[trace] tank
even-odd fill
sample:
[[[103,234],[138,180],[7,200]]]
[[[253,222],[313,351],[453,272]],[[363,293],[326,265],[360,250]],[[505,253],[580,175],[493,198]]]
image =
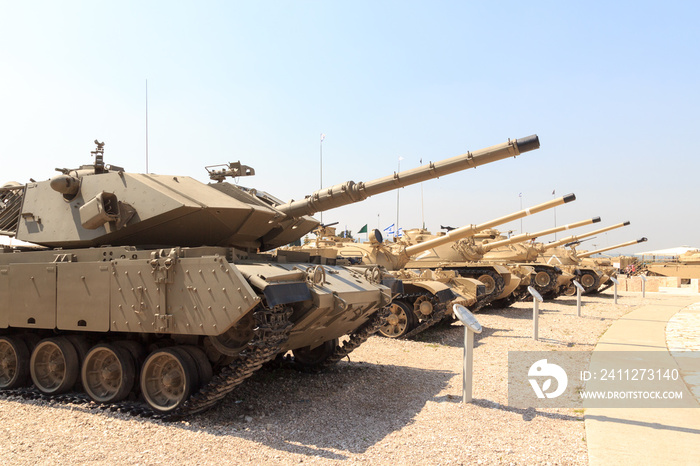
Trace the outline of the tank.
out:
[[[612,250],[637,244],[648,241],[646,237],[641,238],[592,251],[583,251],[577,252],[577,256],[582,266],[594,268],[602,273],[600,284],[598,288],[589,292],[589,294],[593,294],[601,292],[611,287],[615,283],[609,278],[617,276],[618,269],[609,258],[603,257],[593,258],[591,256]]]
[[[407,338],[451,315],[451,305],[464,300],[476,304],[471,310],[476,311],[495,293],[502,293],[484,282],[495,276],[499,279],[505,274],[507,280],[514,280],[505,267],[497,265],[475,266],[461,262],[444,261],[432,263],[422,262],[416,258],[443,246],[453,244],[462,238],[470,237],[485,229],[531,215],[576,199],[574,195],[569,195],[478,225],[468,225],[451,231],[446,234],[419,241],[409,235],[394,243],[384,242],[376,229],[369,243],[358,243],[343,241],[336,242],[326,236],[301,248],[315,253],[317,257],[325,256],[367,266],[379,266],[401,280],[404,286],[404,292],[397,296],[392,303],[388,322],[378,331],[385,336],[395,338]]]
[[[401,268],[387,272],[403,283],[403,292],[395,297],[390,306],[386,323],[379,328],[379,334],[391,338],[410,338],[442,320],[445,315],[451,313],[452,305],[459,304],[473,309],[476,304],[485,297],[485,286],[477,280],[461,277],[451,271],[420,271]],[[372,233],[373,242],[359,244],[348,238],[338,237],[333,226],[323,226],[314,231],[316,238],[307,242],[301,246],[291,246],[277,250],[277,255],[287,255],[292,251],[302,251],[311,255],[311,261],[315,263],[366,267],[377,267],[376,250],[384,249],[383,255],[400,255],[400,245],[382,242],[381,234],[376,230]],[[382,271],[387,271],[386,266],[380,266]]]
[[[427,244],[440,238],[452,236],[455,240],[431,247],[415,257],[406,267],[422,269],[429,268],[437,268],[456,271],[460,276],[475,278],[486,284],[487,298],[481,301],[482,306],[494,302],[500,306],[504,306],[517,300],[519,291],[525,289],[530,283],[531,276],[537,275],[534,267],[524,264],[506,264],[505,262],[481,261],[484,251],[479,251],[470,246],[477,243],[480,239],[491,238],[496,230],[488,230],[493,227],[513,220],[510,215],[501,219],[485,224],[476,234],[457,239],[454,230],[450,230],[444,235],[432,235],[424,231],[407,235],[410,241],[420,244]],[[576,199],[575,196],[571,194],[520,212],[536,213]]]
[[[604,272],[598,268],[589,264],[582,264],[574,247],[582,240],[598,234],[629,225],[630,221],[626,221],[583,234],[570,236],[563,239],[545,244],[540,243],[536,245],[540,255],[538,259],[539,262],[557,265],[564,271],[574,275],[579,282],[584,288],[584,293],[595,293],[599,288],[603,280],[606,280]],[[564,291],[563,294],[571,296],[576,294],[576,289],[572,282]]]
[[[600,217],[593,218],[532,233],[525,233],[505,238],[494,230],[487,236],[479,241],[477,237],[461,240],[455,244],[454,249],[466,260],[479,261],[483,263],[494,263],[506,265],[516,273],[525,268],[531,269],[530,273],[522,277],[519,287],[509,296],[494,303],[494,307],[506,307],[517,300],[528,296],[527,286],[531,286],[547,299],[553,299],[563,291],[574,276],[553,265],[536,262],[538,255],[537,248],[529,241],[539,237],[600,222]]]
[[[38,251],[2,249],[0,268],[0,389],[13,390],[31,383],[42,394],[53,396],[79,388],[96,402],[111,404],[140,397],[157,416],[179,417],[209,409],[265,363],[291,350],[301,366],[317,367],[338,361],[372,334],[384,320],[383,311],[401,289],[401,282],[377,269],[361,270],[303,262],[274,262],[263,252],[299,239],[320,224],[311,214],[362,200],[370,196],[539,148],[539,139],[533,135],[364,183],[348,182],[312,193],[302,200],[284,203],[267,193],[226,182],[227,178],[253,176],[254,169],[238,162],[207,168],[212,183],[206,184],[185,176],[128,173],[124,168],[104,163],[104,143],[95,142],[94,163],[74,169],[56,169],[61,173],[47,181],[6,184],[0,191],[0,232],[46,248]]]
[[[637,269],[634,271],[645,270],[648,275],[676,277],[688,280],[691,279],[700,279],[700,249],[689,250],[678,256],[677,260],[673,261],[657,262],[649,263],[644,266]]]

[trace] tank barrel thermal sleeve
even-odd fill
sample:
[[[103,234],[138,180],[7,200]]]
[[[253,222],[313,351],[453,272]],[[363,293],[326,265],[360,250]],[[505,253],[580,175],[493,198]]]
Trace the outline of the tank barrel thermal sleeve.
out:
[[[407,247],[405,252],[409,257],[441,245],[456,241],[460,239],[469,237],[474,235],[478,232],[484,230],[522,218],[572,201],[576,199],[574,194],[567,195],[514,213],[477,225],[469,225],[449,231],[446,235]]]
[[[319,190],[302,200],[293,201],[277,206],[279,210],[289,217],[297,217],[313,214],[364,200],[370,196],[394,190],[403,187],[500,160],[509,157],[514,157],[522,153],[540,148],[538,135],[532,135],[472,152],[428,164],[414,169],[408,170],[367,182],[361,182],[357,183],[350,181],[327,188]]]
[[[576,254],[579,259],[589,257],[593,255],[615,249],[629,246],[648,241],[646,237],[642,237],[642,238],[635,240],[600,249],[580,254]]]

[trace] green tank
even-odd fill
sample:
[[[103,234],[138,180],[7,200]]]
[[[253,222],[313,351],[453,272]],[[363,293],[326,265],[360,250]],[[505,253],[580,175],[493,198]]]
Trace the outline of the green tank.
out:
[[[206,184],[186,176],[129,173],[121,167],[104,164],[104,143],[97,143],[94,163],[74,169],[58,169],[60,174],[46,181],[7,184],[0,189],[0,232],[46,248],[38,251],[4,248],[0,258],[0,389],[7,391],[30,384],[42,394],[53,396],[80,388],[95,402],[111,404],[139,396],[153,411],[168,416],[182,416],[202,411],[214,405],[265,363],[291,350],[299,364],[315,367],[337,361],[367,338],[385,321],[382,312],[401,289],[401,282],[379,271],[336,266],[321,266],[308,262],[275,262],[262,252],[293,242],[320,225],[312,214],[362,200],[370,196],[539,148],[539,139],[533,135],[364,183],[348,182],[314,192],[302,200],[285,203],[264,192],[229,183],[226,178],[252,176],[255,170],[238,162],[208,169],[212,183]],[[338,338],[347,337],[342,347]]]

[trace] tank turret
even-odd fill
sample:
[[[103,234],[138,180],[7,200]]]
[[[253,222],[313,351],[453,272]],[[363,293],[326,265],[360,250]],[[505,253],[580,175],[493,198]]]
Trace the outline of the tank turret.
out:
[[[568,195],[546,202],[494,220],[477,225],[469,225],[451,230],[444,235],[410,246],[405,249],[405,255],[409,256],[416,255],[442,245],[454,242],[458,240],[472,236],[478,232],[522,218],[575,200],[576,198],[574,194],[568,194]]]
[[[349,247],[358,250],[359,256],[365,255],[364,262],[383,266],[390,270],[399,270],[411,262],[411,258],[441,246],[454,243],[461,239],[468,238],[482,231],[567,203],[577,199],[573,193],[562,197],[548,201],[526,209],[476,225],[472,224],[450,230],[446,234],[434,237],[428,240],[408,245],[401,243],[384,243],[379,230],[374,230],[370,243],[358,244],[353,244]],[[347,251],[348,257],[351,251]]]
[[[454,247],[462,253],[465,257],[476,256],[473,260],[481,259],[485,254],[503,247],[520,243],[543,236],[600,222],[600,217],[593,218],[532,233],[525,233],[518,235],[511,236],[510,238],[478,243],[480,244],[470,244],[463,241],[458,242]],[[504,253],[503,258],[520,261],[531,261],[536,259],[538,254],[535,251],[534,256],[530,254],[525,250],[525,255],[520,257],[512,257],[508,252]],[[496,259],[493,255],[490,259]]]
[[[208,170],[213,182],[207,185],[186,176],[127,173],[123,168],[103,164],[104,143],[100,143],[93,153],[96,163],[75,169],[56,169],[62,173],[46,182],[32,182],[23,187],[0,188],[0,194],[4,197],[11,193],[20,198],[21,210],[16,217],[14,211],[0,214],[0,229],[22,240],[50,247],[91,247],[104,245],[161,246],[232,246],[253,250],[268,250],[296,241],[320,224],[309,215],[363,200],[367,197],[531,151],[539,147],[539,138],[533,135],[422,166],[368,182],[348,182],[317,191],[300,201],[283,202],[264,192],[238,186],[225,182],[226,177],[253,175],[255,170],[239,163],[232,163],[220,170]]]

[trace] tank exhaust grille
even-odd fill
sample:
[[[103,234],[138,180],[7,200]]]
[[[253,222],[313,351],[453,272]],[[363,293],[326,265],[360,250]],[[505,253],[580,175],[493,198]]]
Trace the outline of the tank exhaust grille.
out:
[[[7,235],[15,235],[17,231],[24,193],[24,186],[18,186],[16,187],[6,187],[0,188],[0,233]]]

